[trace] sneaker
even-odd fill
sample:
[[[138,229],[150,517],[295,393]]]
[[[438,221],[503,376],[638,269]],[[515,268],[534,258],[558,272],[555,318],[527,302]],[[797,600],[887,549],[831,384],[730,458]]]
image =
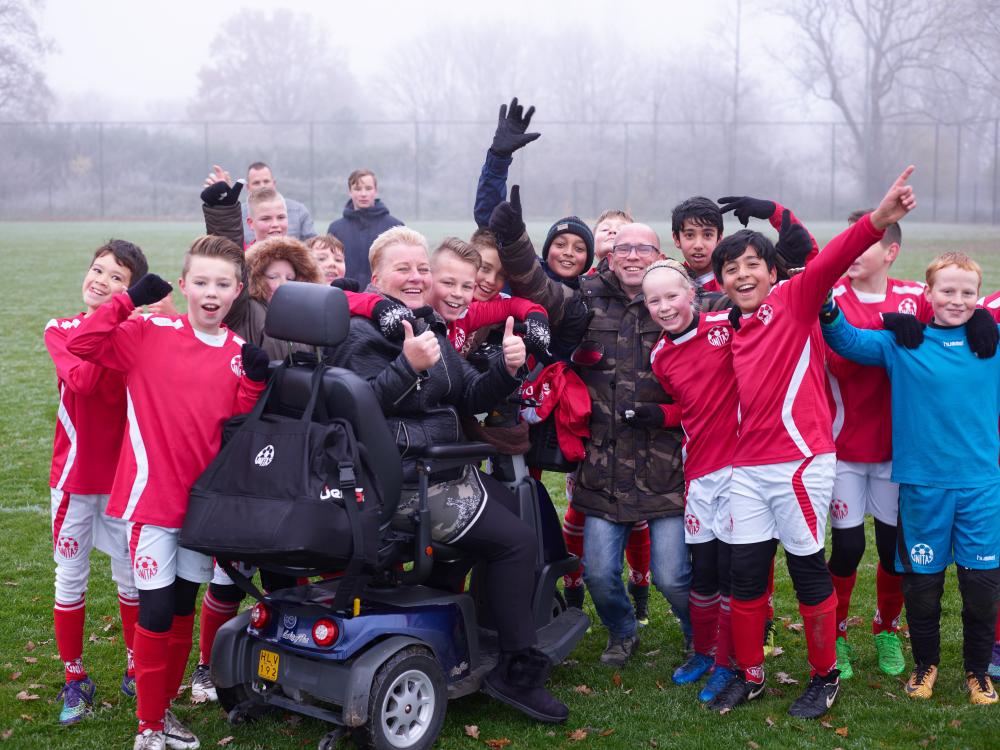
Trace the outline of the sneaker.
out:
[[[649,597],[649,585],[642,586],[634,584],[631,580],[628,584],[628,591],[632,598],[634,603],[635,616],[639,626],[644,627],[649,624],[649,613],[648,609]]]
[[[640,643],[638,634],[632,636],[621,638],[616,638],[613,636],[609,636],[606,648],[600,657],[600,662],[606,666],[621,667],[625,666]]]
[[[184,726],[170,710],[166,710],[164,717],[164,724],[163,735],[166,746],[175,750],[195,750],[200,747],[200,742],[196,735]]]
[[[59,718],[59,723],[63,725],[71,725],[80,721],[91,712],[96,686],[97,685],[87,676],[79,680],[70,681],[63,686],[56,698],[63,698],[63,706]]]
[[[713,665],[715,660],[713,656],[694,653],[680,666],[673,672],[672,679],[675,684],[682,685],[698,681],[710,670]]]
[[[136,696],[135,677],[134,675],[129,675],[126,671],[123,675],[120,687],[122,694],[129,698],[133,698]]]
[[[838,669],[833,669],[827,676],[813,675],[804,693],[792,703],[788,711],[789,715],[800,718],[815,719],[824,715],[832,706],[838,694],[840,685],[840,673]]]
[[[735,675],[735,672],[731,669],[716,665],[698,696],[699,701],[707,703],[713,700]]]
[[[774,620],[768,619],[765,624],[763,645],[765,657],[769,657],[773,654],[775,647],[776,633],[777,631]]]
[[[563,593],[567,606],[572,608],[583,609],[585,596],[585,589],[583,585],[571,587],[565,587]]]
[[[936,665],[915,665],[914,670],[911,675],[904,688],[907,697],[922,699],[931,699],[933,692],[933,688],[938,675],[938,670]]]
[[[988,668],[988,676],[996,678],[1000,678],[1000,641],[994,642],[991,659],[991,662]]]
[[[165,738],[163,732],[146,729],[135,737],[133,746],[133,750],[165,750]]]
[[[966,683],[970,693],[970,703],[977,705],[986,705],[998,702],[998,696],[990,678],[987,674],[975,674],[971,672],[966,672]]]
[[[893,676],[901,674],[905,671],[905,661],[899,636],[895,632],[883,631],[874,636],[875,645],[879,669],[887,675]]]
[[[197,704],[207,702],[214,702],[218,700],[216,689],[212,680],[209,666],[205,664],[198,664],[192,674],[191,681],[191,702]]]
[[[759,697],[764,692],[765,684],[763,680],[759,683],[751,682],[745,679],[743,675],[735,673],[726,684],[708,704],[708,708],[714,711],[727,712],[737,706]]]
[[[844,636],[838,636],[836,639],[837,668],[840,673],[840,679],[848,680],[853,677],[853,669],[850,662],[854,651]]]

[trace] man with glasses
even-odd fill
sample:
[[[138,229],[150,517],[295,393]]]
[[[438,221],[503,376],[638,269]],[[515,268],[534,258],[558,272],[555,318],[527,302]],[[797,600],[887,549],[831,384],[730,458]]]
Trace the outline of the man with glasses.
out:
[[[651,536],[651,566],[653,582],[670,603],[688,643],[691,633],[688,599],[691,570],[684,539],[681,437],[679,431],[633,427],[626,422],[643,405],[665,403],[666,397],[652,371],[649,357],[662,329],[649,318],[640,288],[646,268],[661,256],[659,236],[647,225],[634,223],[621,226],[609,257],[608,269],[580,279],[579,291],[553,281],[542,271],[522,220],[518,185],[512,188],[510,200],[494,208],[489,227],[500,243],[500,257],[513,292],[545,306],[554,329],[561,325],[566,311],[584,303],[591,312],[575,362],[593,403],[587,454],[577,472],[573,505],[587,515],[584,527],[585,582],[610,637],[600,662],[617,667],[625,665],[639,644],[637,621],[622,581],[623,554],[631,528],[637,521],[648,520]]]

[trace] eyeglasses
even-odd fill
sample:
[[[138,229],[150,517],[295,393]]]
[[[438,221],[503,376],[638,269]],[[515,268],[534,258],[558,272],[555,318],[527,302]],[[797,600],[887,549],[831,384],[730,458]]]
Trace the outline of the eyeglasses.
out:
[[[647,244],[621,244],[613,246],[612,251],[616,257],[627,258],[634,250],[638,257],[643,258],[659,253],[659,248],[653,245]]]

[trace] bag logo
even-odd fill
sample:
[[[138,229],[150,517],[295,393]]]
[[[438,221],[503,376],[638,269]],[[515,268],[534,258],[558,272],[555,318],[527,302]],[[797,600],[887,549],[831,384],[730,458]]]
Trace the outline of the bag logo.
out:
[[[924,543],[917,543],[911,548],[910,553],[911,560],[918,565],[928,565],[932,563],[934,559],[934,552],[931,546]]]
[[[259,451],[254,460],[254,464],[261,467],[266,467],[273,461],[275,453],[273,445],[269,444]]]
[[[341,490],[337,488],[331,489],[327,486],[325,484],[319,496],[319,500],[342,499],[343,497]]]

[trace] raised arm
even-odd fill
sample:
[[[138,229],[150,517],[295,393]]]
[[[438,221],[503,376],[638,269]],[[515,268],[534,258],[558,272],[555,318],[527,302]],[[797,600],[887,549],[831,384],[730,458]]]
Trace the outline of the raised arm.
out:
[[[142,319],[128,320],[136,307],[128,293],[121,293],[102,305],[83,321],[68,337],[66,347],[69,353],[81,359],[93,364],[124,372],[131,368],[137,350],[141,344],[142,332],[145,323]]]
[[[493,142],[487,153],[478,183],[474,207],[474,217],[478,227],[482,228],[487,226],[494,208],[506,199],[506,182],[513,152],[521,148],[539,137],[540,133],[526,133],[535,109],[532,105],[526,113],[515,97],[509,105],[501,105]]]
[[[55,320],[50,320],[46,326],[44,336],[45,345],[54,363],[58,379],[63,382],[70,391],[82,395],[92,394],[96,389],[100,381],[103,370],[101,366],[88,362],[69,352],[67,348],[68,333],[73,328],[64,328]]]

